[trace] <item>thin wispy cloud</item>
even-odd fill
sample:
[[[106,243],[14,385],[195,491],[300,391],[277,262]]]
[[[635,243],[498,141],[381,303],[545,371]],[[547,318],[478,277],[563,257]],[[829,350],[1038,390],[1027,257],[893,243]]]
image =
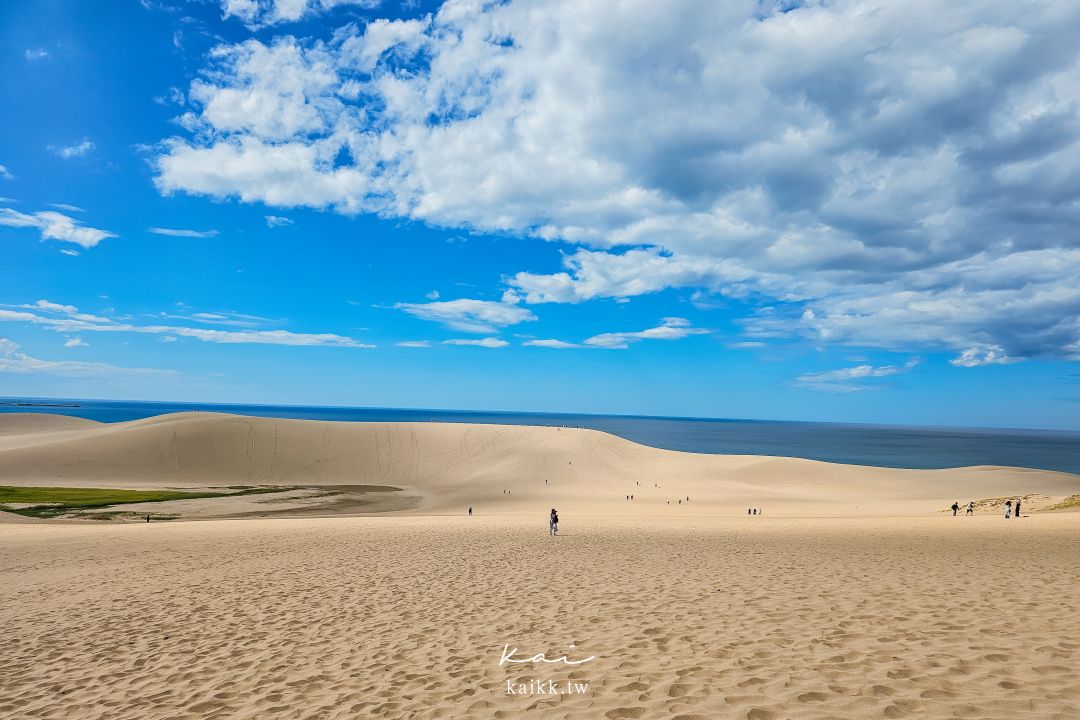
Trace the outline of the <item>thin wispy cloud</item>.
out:
[[[474,346],[493,349],[503,348],[509,345],[507,341],[492,337],[478,339],[449,339],[442,342],[446,345],[469,346]]]
[[[85,226],[79,221],[56,211],[42,211],[29,214],[25,214],[9,208],[0,208],[0,226],[38,229],[42,240],[55,240],[76,244],[88,249],[94,247],[104,239],[118,237],[115,233]]]
[[[91,141],[87,139],[70,146],[48,146],[49,150],[58,156],[64,159],[71,159],[87,155],[95,149],[95,144]]]
[[[536,320],[536,316],[530,310],[503,302],[469,299],[458,299],[449,301],[422,303],[398,303],[394,307],[418,318],[440,323],[449,328],[461,331],[481,334],[494,333],[500,328]]]
[[[152,227],[147,230],[152,233],[165,236],[189,238],[210,238],[219,235],[218,231],[213,229],[203,231],[187,229],[176,229],[156,227]]]
[[[581,345],[556,339],[534,339],[522,343],[523,346],[530,346],[557,349],[569,349],[582,347]]]
[[[0,338],[0,373],[41,374],[80,378],[122,378],[126,377],[165,378],[175,377],[179,374],[172,370],[122,367],[100,362],[59,361],[39,359],[19,351],[19,344],[5,338]]]
[[[640,331],[602,333],[591,337],[584,340],[584,344],[589,346],[610,349],[626,349],[632,344],[645,340],[678,340],[694,335],[709,334],[709,330],[692,327],[687,319],[675,317],[666,317],[659,326]]]
[[[293,221],[287,217],[271,215],[264,216],[267,226],[271,228],[288,226],[293,224]]]
[[[37,48],[35,49],[26,49],[24,53],[25,59],[30,62],[47,58],[49,55],[48,51],[42,48]]]
[[[204,342],[224,344],[256,344],[290,346],[310,346],[364,348],[371,348],[375,346],[350,337],[331,333],[297,333],[281,329],[222,330],[210,328],[165,324],[141,324],[113,321],[107,318],[80,312],[76,307],[42,300],[32,305],[15,306],[39,311],[0,309],[0,322],[16,322],[36,325],[52,331],[65,334],[84,333],[118,333],[145,334],[197,339]]]
[[[903,365],[874,366],[867,364],[816,373],[806,373],[796,378],[796,385],[810,389],[834,393],[848,393],[879,389],[885,386],[866,381],[898,375],[908,372],[921,363],[920,359],[912,358]]]

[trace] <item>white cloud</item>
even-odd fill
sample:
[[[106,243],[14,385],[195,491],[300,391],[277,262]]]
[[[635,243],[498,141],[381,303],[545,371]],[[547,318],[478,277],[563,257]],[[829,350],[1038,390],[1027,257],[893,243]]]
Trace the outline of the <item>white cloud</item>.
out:
[[[220,0],[223,18],[236,17],[253,29],[281,23],[298,21],[309,15],[328,11],[338,6],[353,6],[363,9],[375,9],[381,4],[381,0]]]
[[[434,301],[439,299],[440,294],[437,290],[433,290],[425,294],[426,299]]]
[[[1007,357],[1001,347],[990,347],[970,348],[965,350],[957,357],[949,361],[953,365],[961,367],[972,367],[995,364],[1009,364],[1017,361],[1018,359]]]
[[[78,337],[73,337],[75,338],[70,338],[65,341],[64,347],[68,348],[79,347],[86,347],[90,345]]]
[[[74,306],[57,304],[43,299],[32,305],[14,306],[35,311],[0,309],[0,321],[22,322],[41,326],[49,330],[65,334],[95,332],[110,332],[157,335],[194,338],[206,342],[225,344],[258,344],[292,346],[313,346],[367,348],[376,347],[350,337],[329,333],[296,333],[281,329],[261,330],[221,330],[209,328],[159,324],[141,325],[125,322],[116,322],[107,318],[80,312]]]
[[[84,140],[71,146],[48,146],[48,149],[63,159],[69,159],[83,156],[94,150],[96,144],[85,138]]]
[[[114,233],[84,226],[78,221],[61,213],[53,211],[43,211],[30,214],[26,214],[7,208],[0,208],[0,225],[12,227],[25,227],[39,229],[42,240],[53,239],[76,244],[88,249],[94,247],[104,239],[117,237]]]
[[[10,180],[14,179],[14,175],[10,172],[6,166],[0,164],[0,177],[6,180]],[[9,201],[11,200],[5,197],[4,201]]]
[[[543,347],[547,348],[560,349],[578,348],[582,346],[580,345],[556,339],[536,339],[523,342],[522,345],[527,346]]]
[[[1004,357],[1077,357],[1080,299],[1072,291],[1075,228],[1080,221],[1080,49],[1075,40],[1080,4],[1043,2],[1020,11],[1007,2],[958,5],[947,0],[786,4],[632,0],[448,1],[430,18],[346,26],[322,42],[288,37],[221,46],[206,74],[192,85],[191,137],[169,139],[161,146],[156,181],[163,193],[182,191],[283,207],[305,206],[410,218],[441,226],[526,235],[578,245],[557,274],[517,273],[507,283],[526,303],[619,299],[675,287],[698,289],[791,314],[797,321],[771,325],[770,332],[813,333],[818,341],[880,347],[917,346],[963,353],[972,348],[999,347]],[[257,24],[304,16],[316,3],[227,0],[224,12]],[[1042,257],[1038,283],[1017,285],[1006,267],[1032,252]],[[817,314],[812,329],[796,319],[809,306]]]
[[[42,48],[35,49],[26,49],[24,55],[25,59],[28,61],[33,61],[47,58],[49,55],[48,51]]]
[[[399,347],[412,348],[427,348],[431,345],[430,341],[402,341],[395,344]]]
[[[175,371],[143,368],[132,368],[120,367],[98,362],[62,361],[41,360],[18,351],[19,344],[5,338],[0,338],[0,372],[27,374],[46,374],[70,377],[95,377],[134,376],[158,378],[171,377],[178,375]]]
[[[441,323],[449,328],[466,332],[483,333],[494,333],[499,328],[518,324],[523,322],[536,320],[536,316],[529,310],[502,302],[468,299],[417,304],[409,303],[398,303],[394,307],[420,318]]]
[[[267,226],[271,228],[291,225],[294,223],[290,218],[272,215],[266,215],[265,219]]]
[[[808,388],[827,392],[842,393],[848,393],[876,389],[883,386],[859,381],[892,376],[905,373],[920,364],[920,359],[912,358],[902,366],[890,365],[875,367],[867,364],[817,373],[809,373],[799,376],[796,380],[796,384]]]
[[[475,346],[487,348],[503,348],[510,344],[507,341],[492,337],[480,339],[452,339],[443,341],[443,344],[449,345],[468,346]]]
[[[61,249],[59,252],[62,254],[75,257],[77,257],[81,254],[77,251],[66,249]]]
[[[50,206],[58,209],[67,211],[72,212],[85,212],[83,208],[76,206],[64,203],[50,203]]]
[[[583,344],[595,347],[610,349],[627,349],[630,344],[645,340],[677,340],[693,335],[709,334],[709,330],[692,327],[687,319],[675,317],[668,317],[663,319],[661,325],[641,331],[603,333],[586,339]]]
[[[172,229],[166,228],[152,227],[147,230],[152,233],[167,236],[191,238],[208,238],[218,236],[218,231],[213,229],[205,231],[199,231],[187,229]]]

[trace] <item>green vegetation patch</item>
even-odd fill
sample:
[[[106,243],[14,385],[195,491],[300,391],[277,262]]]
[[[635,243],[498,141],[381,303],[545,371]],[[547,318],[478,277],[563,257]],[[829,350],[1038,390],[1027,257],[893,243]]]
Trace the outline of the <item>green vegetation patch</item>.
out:
[[[0,486],[0,510],[33,517],[55,517],[71,512],[130,503],[155,502],[276,492],[292,489],[284,487],[277,488],[255,487],[232,488],[233,492],[196,492],[165,490],[137,490],[88,488]],[[7,507],[13,503],[21,507]]]
[[[1070,496],[1061,502],[1054,505],[1043,508],[1040,512],[1060,510],[1080,510],[1080,494],[1076,494],[1071,496]]]

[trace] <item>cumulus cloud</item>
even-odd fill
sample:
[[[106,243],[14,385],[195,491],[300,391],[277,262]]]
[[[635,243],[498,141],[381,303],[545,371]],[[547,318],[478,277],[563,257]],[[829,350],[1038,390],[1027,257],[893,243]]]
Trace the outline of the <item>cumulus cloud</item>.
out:
[[[69,159],[83,156],[91,152],[95,148],[95,144],[91,141],[87,139],[70,146],[48,146],[48,149],[63,159]]]
[[[292,225],[293,222],[290,218],[286,217],[271,215],[266,215],[265,219],[267,226],[271,228]]]
[[[0,309],[0,321],[18,322],[37,325],[49,330],[66,334],[78,333],[109,332],[160,335],[167,337],[187,337],[206,342],[225,344],[258,344],[292,346],[315,346],[365,348],[376,347],[350,337],[329,333],[296,333],[281,329],[261,329],[223,330],[211,328],[160,324],[150,324],[142,325],[129,322],[117,322],[108,318],[81,312],[75,306],[58,304],[45,300],[40,300],[36,303],[16,306],[6,306],[20,309]],[[209,314],[216,325],[221,323],[215,314]]]
[[[12,227],[22,227],[38,229],[42,240],[51,239],[73,243],[88,249],[95,246],[106,238],[117,237],[114,233],[84,226],[79,221],[61,213],[53,211],[42,211],[31,214],[25,214],[9,208],[0,208],[0,225]]]
[[[468,346],[475,346],[494,349],[506,347],[509,343],[507,341],[492,337],[478,339],[452,339],[443,341],[443,344],[449,345]]]
[[[126,368],[98,362],[62,361],[41,360],[18,351],[19,345],[13,341],[0,337],[0,372],[27,374],[47,374],[70,377],[126,377],[135,376],[157,378],[172,377],[177,375],[176,371],[142,368]]]
[[[604,333],[593,336],[584,340],[584,344],[589,346],[610,349],[627,349],[630,344],[639,342],[643,340],[677,340],[693,335],[709,334],[708,330],[692,327],[687,319],[675,317],[668,317],[663,319],[661,325],[641,331]]]
[[[919,364],[920,359],[914,358],[901,366],[889,365],[875,367],[867,364],[816,373],[803,374],[796,379],[796,384],[803,387],[827,392],[842,393],[856,392],[875,389],[884,386],[859,381],[897,375],[907,372]]]
[[[422,319],[438,322],[452,329],[480,334],[496,332],[498,328],[514,325],[524,322],[536,320],[536,316],[529,310],[508,303],[473,299],[458,299],[449,301],[422,303],[398,303],[394,307]]]
[[[218,236],[218,231],[213,229],[205,231],[201,231],[186,229],[172,229],[166,228],[152,227],[147,230],[152,233],[166,236],[192,238],[208,238]]]
[[[363,9],[375,9],[381,4],[381,0],[221,0],[221,7],[224,18],[236,17],[253,29],[281,23],[298,21],[309,15],[324,12],[339,6],[353,6]]]
[[[1033,357],[1080,357],[1074,235],[1080,216],[1080,87],[1077,81],[1079,4],[958,4],[942,0],[784,4],[604,0],[547,2],[450,0],[431,17],[343,26],[329,38],[256,40],[218,47],[205,74],[191,86],[192,112],[181,119],[191,136],[166,139],[156,160],[158,188],[286,207],[302,206],[412,218],[440,226],[532,236],[572,244],[560,272],[511,274],[507,288],[526,303],[579,302],[687,288],[743,299],[762,312],[747,319],[754,333],[811,334],[818,342],[954,351],[959,364]],[[285,13],[269,2],[229,0],[226,12],[256,24],[317,7],[298,1]],[[1037,280],[1022,283],[1010,268],[1038,260]]]

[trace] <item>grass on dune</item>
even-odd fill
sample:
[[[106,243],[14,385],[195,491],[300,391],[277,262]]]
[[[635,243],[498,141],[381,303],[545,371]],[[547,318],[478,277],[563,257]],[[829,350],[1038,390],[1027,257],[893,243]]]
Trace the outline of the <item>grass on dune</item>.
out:
[[[1061,502],[1051,506],[1043,508],[1041,511],[1072,510],[1080,510],[1080,494],[1076,494],[1066,498]]]
[[[88,488],[0,486],[0,510],[35,517],[53,517],[75,511],[106,507],[119,504],[191,499],[285,491],[292,488],[280,487],[232,487],[233,492],[194,492],[167,490],[139,490]],[[16,508],[6,507],[7,504],[22,504],[28,507]]]

